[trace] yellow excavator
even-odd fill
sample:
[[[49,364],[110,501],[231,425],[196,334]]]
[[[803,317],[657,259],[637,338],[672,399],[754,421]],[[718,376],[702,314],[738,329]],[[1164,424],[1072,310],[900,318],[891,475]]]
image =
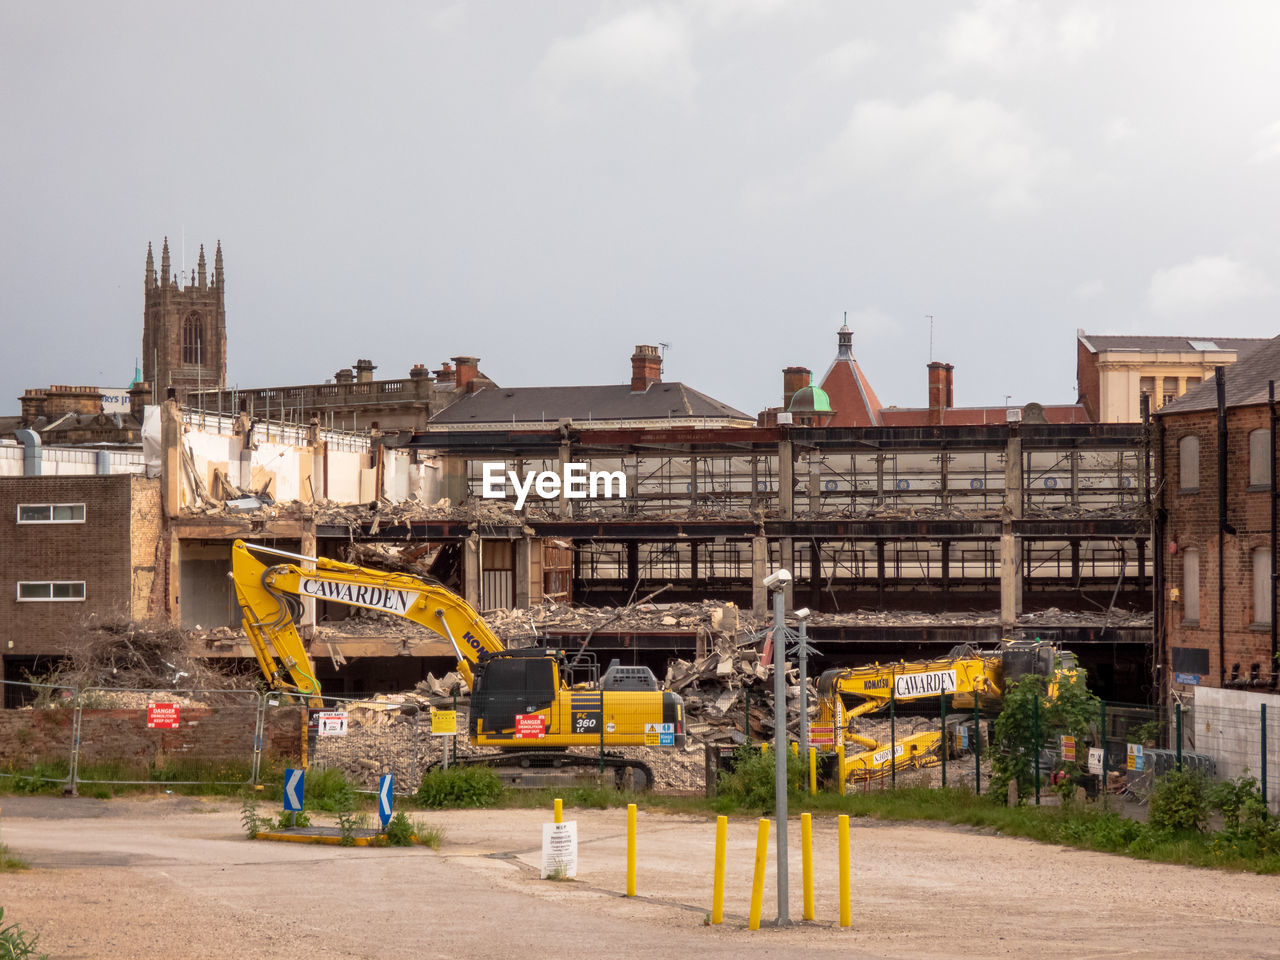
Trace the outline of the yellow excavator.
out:
[[[608,752],[622,746],[683,746],[686,737],[683,699],[660,688],[649,667],[612,665],[600,676],[592,669],[586,682],[574,683],[564,651],[541,647],[510,650],[466,601],[444,587],[405,573],[380,571],[322,557],[314,558],[237,540],[232,544],[232,577],[245,631],[270,687],[307,699],[311,707],[322,707],[314,666],[297,628],[305,597],[378,611],[411,620],[449,641],[457,658],[457,668],[471,690],[469,735],[474,746],[498,748],[499,754],[473,756],[462,761],[492,766],[555,767],[578,766],[612,769],[618,782],[640,789],[653,785],[653,773],[645,762]],[[571,747],[592,748],[590,755],[569,753]]]
[[[896,705],[949,695],[956,711],[972,710],[976,700],[980,708],[1000,705],[1006,684],[1029,674],[1047,678],[1047,699],[1056,699],[1060,679],[1077,674],[1076,655],[1062,651],[1053,643],[1038,641],[1005,641],[993,650],[980,650],[966,644],[954,648],[947,656],[932,660],[829,669],[819,676],[816,725],[831,725],[836,747],[853,745],[853,753],[837,752],[837,767],[843,757],[843,769],[832,771],[841,780],[867,781],[882,778],[894,770],[912,769],[941,763],[941,752],[946,746],[941,729],[899,735],[890,743],[854,731],[855,719]]]

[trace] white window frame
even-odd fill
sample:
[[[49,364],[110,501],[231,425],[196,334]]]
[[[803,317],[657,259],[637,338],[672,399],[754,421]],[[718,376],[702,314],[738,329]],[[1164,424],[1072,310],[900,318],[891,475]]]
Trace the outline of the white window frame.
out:
[[[1269,625],[1271,621],[1271,596],[1272,584],[1271,553],[1268,547],[1253,549],[1251,558],[1252,562],[1253,596],[1254,605],[1253,624]]]
[[[72,524],[85,522],[86,508],[85,503],[27,503],[17,505],[16,520],[17,524]],[[24,509],[31,509],[34,508],[49,508],[49,519],[24,519],[22,515]],[[79,518],[65,519],[55,519],[55,510],[59,507],[79,508]]]
[[[77,580],[70,581],[17,581],[16,598],[19,603],[34,602],[84,602],[86,596],[85,581]],[[80,589],[80,596],[72,597],[56,597],[52,595],[54,586],[79,584]],[[50,595],[42,597],[22,596],[23,586],[48,586]]]
[[[1269,487],[1271,481],[1270,456],[1270,430],[1266,428],[1252,430],[1248,435],[1249,443],[1249,489],[1253,490]]]
[[[1179,492],[1198,492],[1200,484],[1200,451],[1199,436],[1195,434],[1189,434],[1180,438],[1178,442],[1179,460]]]

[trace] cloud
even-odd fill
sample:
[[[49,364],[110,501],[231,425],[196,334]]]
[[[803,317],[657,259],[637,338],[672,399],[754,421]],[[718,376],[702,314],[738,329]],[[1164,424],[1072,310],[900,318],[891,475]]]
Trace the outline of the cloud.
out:
[[[1148,295],[1149,304],[1154,313],[1163,317],[1203,314],[1239,301],[1266,296],[1272,289],[1270,282],[1260,271],[1224,256],[1200,257],[1187,263],[1156,271],[1151,278]]]
[[[1101,47],[1112,36],[1113,26],[1109,17],[1080,3],[1064,10],[1056,4],[1049,13],[1041,4],[1018,0],[979,0],[972,9],[956,14],[941,34],[941,45],[945,59],[956,66],[978,66],[999,70],[1039,65],[1050,58],[1073,62]]]
[[[592,96],[600,90],[636,92],[664,99],[686,102],[691,100],[698,78],[692,62],[688,22],[673,9],[643,7],[628,10],[594,25],[578,35],[554,41],[536,70],[535,80],[548,106],[563,108],[579,97]]]
[[[830,81],[839,81],[847,79],[876,56],[876,47],[865,39],[857,38],[845,42],[824,53],[813,62],[809,70],[814,76]]]
[[[898,178],[909,190],[926,195],[976,191],[992,213],[999,216],[1029,212],[1037,207],[1036,189],[1047,170],[1060,160],[1054,152],[1042,146],[1014,113],[987,99],[963,100],[948,92],[936,92],[904,106],[884,100],[867,100],[856,105],[846,126],[818,162],[817,178],[831,190],[855,181],[882,178]]]
[[[1280,160],[1280,120],[1259,131],[1256,138],[1261,144],[1250,160],[1256,163],[1265,163]]]

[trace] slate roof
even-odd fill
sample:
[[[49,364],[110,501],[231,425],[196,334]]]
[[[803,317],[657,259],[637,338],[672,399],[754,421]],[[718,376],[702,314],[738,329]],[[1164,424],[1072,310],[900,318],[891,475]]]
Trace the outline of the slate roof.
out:
[[[1225,367],[1225,399],[1228,408],[1264,404],[1268,402],[1269,381],[1280,381],[1280,336],[1270,340],[1265,340],[1245,358]],[[1189,389],[1179,398],[1166,404],[1155,412],[1155,416],[1216,410],[1217,406],[1216,381],[1207,377],[1203,382]]]
[[[701,418],[739,420],[754,426],[756,419],[679,382],[657,382],[643,392],[633,393],[629,384],[589,386],[564,386],[515,388],[489,387],[463,397],[432,418],[430,424],[447,426],[490,423],[555,422],[562,418],[571,418],[575,422]]]
[[[1198,352],[1192,342],[1213,342],[1220,350],[1237,352],[1237,360],[1241,360],[1262,345],[1268,342],[1268,338],[1224,338],[1210,335],[1194,337],[1129,335],[1094,335],[1081,333],[1079,337],[1093,353],[1122,349],[1130,349],[1151,352]]]

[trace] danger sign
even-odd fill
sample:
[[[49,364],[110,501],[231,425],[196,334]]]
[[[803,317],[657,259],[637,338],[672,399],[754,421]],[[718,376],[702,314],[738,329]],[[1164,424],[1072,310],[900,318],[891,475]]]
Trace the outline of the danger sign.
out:
[[[178,728],[180,713],[178,703],[148,703],[147,724],[148,728]]]
[[[318,736],[345,736],[348,731],[348,716],[346,712],[331,711],[329,712],[321,712],[316,714]]]
[[[531,739],[543,738],[545,734],[545,718],[538,714],[517,714],[515,718],[515,730],[514,737],[518,739],[524,738]]]
[[[835,741],[834,732],[834,725],[829,723],[823,724],[820,723],[810,724],[809,733],[809,742],[814,745],[833,745]]]

